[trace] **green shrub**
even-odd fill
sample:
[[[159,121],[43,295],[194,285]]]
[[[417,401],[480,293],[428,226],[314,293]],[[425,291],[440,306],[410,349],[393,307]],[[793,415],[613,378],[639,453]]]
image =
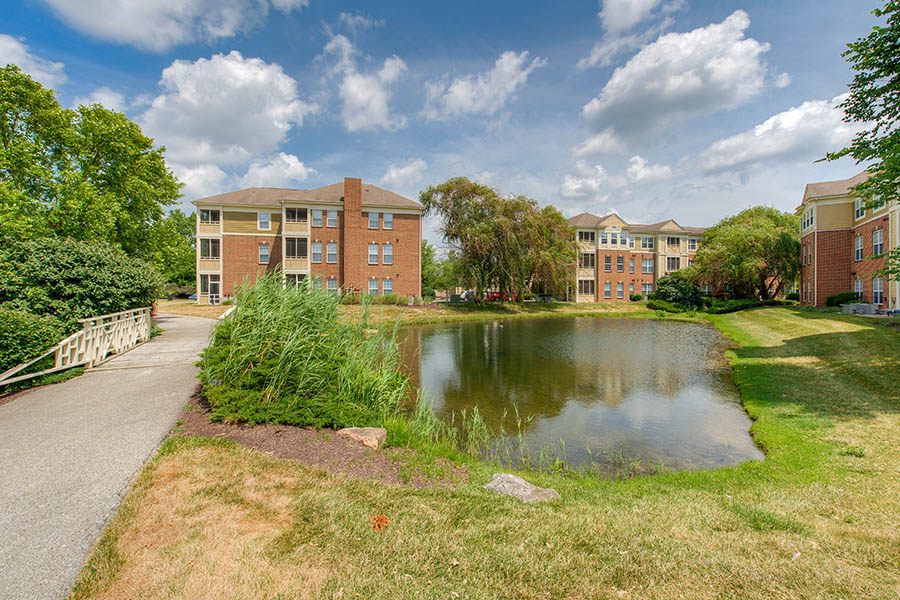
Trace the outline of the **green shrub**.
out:
[[[381,296],[375,295],[370,295],[371,304],[403,305],[408,305],[409,301],[409,296],[390,293]]]
[[[682,305],[665,301],[656,298],[648,301],[647,305],[649,309],[662,311],[670,313],[675,313],[684,312],[688,309]]]
[[[70,333],[78,328],[78,319],[142,307],[150,306],[157,297],[162,288],[160,278],[150,263],[130,257],[120,250],[104,243],[90,243],[71,240],[49,239],[26,241],[10,238],[0,239],[0,305],[58,318]]]
[[[59,320],[51,316],[38,315],[0,305],[0,372],[3,372],[22,363],[35,358],[49,349],[65,337],[65,328]],[[53,365],[35,365],[37,368],[27,370],[23,372],[35,372]],[[52,357],[47,357],[52,364]]]
[[[630,300],[634,302],[641,301],[643,298],[641,294],[633,294],[631,295],[630,296]]]
[[[670,303],[678,304],[690,308],[695,308],[702,305],[702,297],[699,287],[682,271],[676,271],[662,277],[658,280],[655,292],[655,298]]]
[[[711,314],[721,314],[765,306],[773,306],[794,305],[794,302],[787,300],[780,300],[774,299],[765,301],[749,299],[731,299],[733,300],[716,301],[704,310]]]
[[[800,300],[799,293],[795,292],[791,293],[788,293],[785,298],[790,301],[798,301]]]
[[[394,338],[368,327],[366,309],[356,324],[337,320],[340,297],[322,290],[316,283],[297,289],[283,287],[280,275],[266,274],[254,283],[241,285],[234,295],[238,309],[216,328],[214,341],[202,354],[200,377],[215,420],[256,423],[266,422],[321,427],[372,426],[397,413],[410,393],[408,379],[400,369],[399,349]]]
[[[830,307],[834,307],[849,303],[859,302],[859,295],[855,292],[846,292],[834,295],[833,295],[826,298],[826,306]]]

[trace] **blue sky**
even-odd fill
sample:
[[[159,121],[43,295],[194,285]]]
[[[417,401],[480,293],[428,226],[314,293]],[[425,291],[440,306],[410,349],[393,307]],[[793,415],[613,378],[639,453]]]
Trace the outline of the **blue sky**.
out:
[[[694,0],[612,0],[547,3],[498,2],[325,2],[316,0],[31,0],[4,4],[0,26],[0,63],[13,62],[56,91],[65,106],[94,101],[124,112],[167,149],[167,160],[185,185],[183,201],[251,185],[310,188],[355,176],[414,198],[423,187],[459,174],[480,180],[504,193],[523,194],[559,207],[565,214],[617,212],[630,221],[653,222],[672,217],[684,225],[707,226],[752,204],[766,204],[793,211],[807,182],[845,178],[861,169],[850,160],[815,164],[816,158],[847,143],[854,131],[833,108],[853,75],[840,55],[847,42],[866,34],[877,21],[870,13],[877,0],[831,0],[718,2]],[[426,238],[440,246],[434,222],[427,223]]]

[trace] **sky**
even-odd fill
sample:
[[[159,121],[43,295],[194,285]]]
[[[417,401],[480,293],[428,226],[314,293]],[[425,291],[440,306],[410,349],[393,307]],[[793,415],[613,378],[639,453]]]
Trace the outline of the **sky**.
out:
[[[807,183],[847,178],[863,169],[849,158],[827,163],[814,162],[847,144],[859,126],[844,123],[838,105],[854,74],[841,55],[847,43],[867,34],[878,21],[871,13],[879,0],[564,0],[560,2],[482,1],[372,3],[313,0],[6,0],[0,10],[0,64],[13,63],[56,92],[60,103],[69,107],[95,102],[123,112],[166,149],[166,162],[184,185],[180,204],[191,210],[190,200],[250,186],[313,188],[354,176],[414,199],[426,187],[459,175],[469,177],[507,194],[526,195],[567,215],[619,213],[628,222],[650,223],[672,218],[684,226],[708,226],[749,206],[764,204],[793,212]],[[437,222],[428,218],[424,237],[442,248]]]

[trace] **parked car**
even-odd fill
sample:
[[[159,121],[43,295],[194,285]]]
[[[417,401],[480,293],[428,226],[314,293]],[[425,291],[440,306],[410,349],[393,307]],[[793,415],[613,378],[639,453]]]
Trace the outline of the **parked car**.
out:
[[[188,296],[188,299],[193,300],[197,300],[197,294],[195,293]]]

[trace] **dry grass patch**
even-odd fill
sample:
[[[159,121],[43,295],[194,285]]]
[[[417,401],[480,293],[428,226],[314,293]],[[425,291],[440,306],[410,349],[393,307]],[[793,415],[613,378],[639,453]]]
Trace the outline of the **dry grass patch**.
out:
[[[220,305],[213,306],[209,305],[198,305],[196,301],[184,299],[176,299],[171,301],[159,299],[156,303],[156,309],[159,314],[171,314],[187,316],[195,316],[215,319],[231,307]]]

